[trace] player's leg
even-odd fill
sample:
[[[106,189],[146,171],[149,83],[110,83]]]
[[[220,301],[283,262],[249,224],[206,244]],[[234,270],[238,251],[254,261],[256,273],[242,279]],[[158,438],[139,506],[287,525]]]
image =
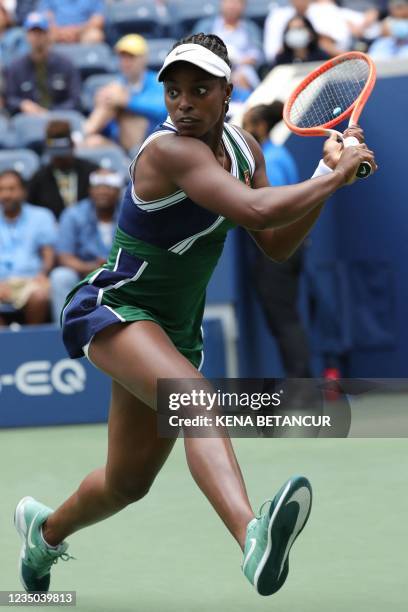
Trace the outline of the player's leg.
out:
[[[51,545],[56,545],[75,531],[109,517],[129,504],[141,499],[148,491],[174,445],[175,440],[159,438],[157,432],[157,420],[154,411],[125,389],[117,382],[113,380],[108,432],[108,454],[106,466],[94,470],[81,483],[77,491],[56,510],[47,520],[43,528],[44,539]]]
[[[157,383],[159,378],[193,379],[204,380],[202,376],[184,356],[180,354],[163,330],[155,322],[143,321],[134,324],[111,326],[97,335],[90,347],[90,358],[95,365],[115,379],[146,404],[155,408]],[[194,478],[240,545],[244,545],[247,524],[253,517],[242,476],[229,438],[214,437],[216,438],[184,438],[188,464]]]
[[[311,506],[311,486],[304,477],[292,477],[281,489],[271,502],[267,511],[255,519],[250,506],[242,476],[229,439],[220,437],[208,438],[191,437],[185,439],[185,447],[189,466],[194,478],[224,522],[244,550],[243,572],[259,593],[265,595],[272,594],[282,587],[288,574],[290,549],[307,521]],[[153,322],[144,321],[126,326],[112,326],[97,336],[90,348],[90,355],[93,362],[150,406],[156,406],[157,379],[172,378],[179,379],[181,391],[192,391],[185,379],[199,379],[202,385],[204,380],[198,371],[179,353],[161,328]]]
[[[62,540],[68,535],[81,528],[106,518],[117,512],[125,506],[145,495],[172,448],[174,440],[157,438],[156,419],[153,411],[115,381],[112,387],[112,398],[109,416],[108,456],[106,467],[95,470],[85,478],[75,493],[54,512],[46,506],[30,497],[23,498],[18,504],[15,514],[15,525],[23,541],[20,562],[20,575],[24,588],[29,591],[47,591],[50,583],[50,570],[56,559],[65,557],[68,544]]]

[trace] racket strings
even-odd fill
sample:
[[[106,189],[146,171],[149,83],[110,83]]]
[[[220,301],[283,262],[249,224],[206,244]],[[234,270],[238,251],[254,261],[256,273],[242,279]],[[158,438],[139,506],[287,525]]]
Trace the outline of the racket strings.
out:
[[[300,128],[310,128],[323,126],[342,114],[353,105],[363,90],[369,78],[370,68],[368,63],[362,59],[350,59],[338,64],[321,74],[311,82],[299,93],[290,110],[290,120],[292,124]]]

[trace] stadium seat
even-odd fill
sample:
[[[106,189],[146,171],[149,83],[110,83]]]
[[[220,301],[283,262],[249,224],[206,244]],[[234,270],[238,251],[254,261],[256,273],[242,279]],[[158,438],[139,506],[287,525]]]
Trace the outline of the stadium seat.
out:
[[[82,114],[73,110],[60,111],[51,111],[43,115],[29,115],[21,113],[14,116],[10,121],[11,128],[14,132],[19,146],[30,148],[40,154],[42,153],[44,146],[46,126],[50,120],[59,119],[68,121],[71,125],[72,132],[81,132],[84,119]]]
[[[271,0],[251,0],[247,5],[245,13],[245,16],[251,19],[257,23],[262,29],[270,9],[272,2]]]
[[[123,177],[128,177],[128,168],[131,160],[126,155],[120,148],[114,146],[110,147],[105,147],[92,148],[82,147],[84,148],[78,147],[75,152],[77,157],[84,158],[94,162],[104,168],[111,169],[121,173]]]
[[[191,33],[195,25],[200,19],[218,14],[219,10],[219,0],[192,0],[187,3],[181,3],[177,8],[177,14],[182,28],[185,33]]]
[[[85,113],[90,113],[93,108],[94,104],[93,104],[96,91],[105,85],[113,81],[121,78],[121,75],[118,73],[112,73],[110,74],[106,74],[92,75],[87,78],[83,84],[81,94],[81,104],[82,108]]]
[[[166,56],[176,41],[175,39],[169,38],[161,38],[159,39],[150,39],[148,42],[149,53],[148,58],[148,67],[153,70],[159,70],[163,63]]]
[[[148,38],[157,36],[159,26],[158,17],[154,3],[146,0],[136,2],[133,0],[119,0],[108,5],[106,19],[106,33],[108,41],[111,45],[115,44],[119,38],[127,34],[134,33],[140,34]]]
[[[30,150],[26,149],[10,149],[6,151],[0,151],[0,171],[11,169],[20,173],[23,177],[26,180],[30,179],[33,174],[37,171],[40,165],[40,160],[37,154]]]
[[[0,115],[0,149],[17,148],[17,144],[15,134],[11,128],[8,119],[2,115]]]
[[[69,44],[65,42],[54,45],[53,49],[63,55],[69,58],[79,70],[81,75],[82,80],[93,74],[102,74],[111,72],[115,70],[116,62],[116,58],[111,49],[107,44],[103,43],[88,44],[82,43],[81,44],[75,43]]]

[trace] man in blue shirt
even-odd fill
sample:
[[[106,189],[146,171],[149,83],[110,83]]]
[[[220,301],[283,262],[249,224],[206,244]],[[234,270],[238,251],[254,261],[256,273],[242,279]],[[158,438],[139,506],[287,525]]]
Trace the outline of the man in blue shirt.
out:
[[[49,284],[48,275],[54,263],[54,248],[57,233],[55,217],[49,210],[26,203],[25,199],[26,195],[25,187],[21,176],[13,170],[6,170],[0,174],[0,324],[4,323],[1,313],[12,307],[23,312],[25,322],[29,324],[38,324],[47,321],[49,306]]]
[[[220,37],[227,46],[229,57],[232,62],[232,73],[231,78],[234,85],[245,90],[250,91],[256,88],[260,81],[257,70],[263,59],[262,42],[262,34],[257,24],[245,18],[246,0],[221,0],[219,14],[212,17],[201,19],[194,27],[194,32],[210,32]]]
[[[104,264],[110,251],[114,234],[123,181],[122,176],[115,172],[105,169],[99,169],[90,174],[90,184],[89,197],[64,211],[60,218],[60,223],[57,249],[59,266],[52,271],[50,278],[51,282],[53,321],[58,322],[66,296],[75,284],[90,272]]]
[[[283,263],[277,263],[266,257],[258,249],[254,272],[255,285],[270,330],[277,342],[287,378],[307,378],[311,376],[310,358],[306,335],[297,310],[298,292],[303,259],[302,249],[298,249],[295,254]],[[265,159],[267,177],[271,186],[281,186],[299,182],[297,168],[291,155],[285,147],[275,145],[270,139],[270,131],[282,118],[283,106],[281,102],[276,101],[269,105],[261,105],[251,108],[244,116],[243,127],[252,134],[261,145]]]
[[[37,115],[45,113],[50,110],[75,109],[79,107],[80,99],[80,79],[79,72],[69,59],[60,54],[50,50],[51,43],[49,29],[49,24],[46,18],[39,13],[31,13],[27,18],[24,25],[31,48],[29,53],[17,58],[5,69],[5,100],[7,109],[12,115],[19,112]]]
[[[38,6],[38,10],[47,14],[51,22],[52,27],[51,32],[54,42],[72,43],[79,42],[93,43],[104,41],[104,13],[105,11],[104,0],[40,0]]]
[[[94,99],[95,108],[85,123],[84,130],[86,137],[86,143],[90,146],[100,146],[106,143],[100,135],[102,133],[110,138],[119,140],[121,145],[128,151],[138,146],[155,126],[165,120],[167,113],[164,103],[164,98],[162,85],[156,81],[156,73],[146,69],[148,48],[145,38],[135,34],[129,34],[120,39],[115,46],[119,59],[121,75],[110,83],[98,90]]]

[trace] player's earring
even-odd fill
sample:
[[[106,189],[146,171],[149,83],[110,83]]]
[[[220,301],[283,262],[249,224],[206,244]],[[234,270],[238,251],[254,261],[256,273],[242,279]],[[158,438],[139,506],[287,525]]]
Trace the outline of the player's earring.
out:
[[[229,97],[225,100],[224,104],[225,102],[225,105],[228,105],[231,101],[231,97]]]

